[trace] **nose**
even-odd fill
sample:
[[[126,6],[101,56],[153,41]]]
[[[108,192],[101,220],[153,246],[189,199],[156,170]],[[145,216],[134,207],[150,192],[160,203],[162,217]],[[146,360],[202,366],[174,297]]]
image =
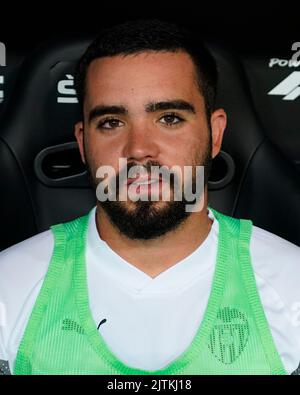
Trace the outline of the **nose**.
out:
[[[128,161],[137,161],[141,163],[147,160],[151,159],[153,160],[157,158],[159,153],[159,147],[157,139],[155,132],[151,126],[139,123],[140,124],[133,125],[127,135],[127,139],[124,148],[124,157],[126,157]]]

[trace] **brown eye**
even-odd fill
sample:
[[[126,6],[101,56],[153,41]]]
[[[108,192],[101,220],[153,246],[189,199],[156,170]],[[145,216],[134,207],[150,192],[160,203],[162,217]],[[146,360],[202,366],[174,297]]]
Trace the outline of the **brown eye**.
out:
[[[102,121],[98,124],[97,128],[102,129],[113,129],[119,127],[122,122],[120,120],[113,118],[109,118],[111,119],[106,119]]]
[[[162,123],[167,125],[170,126],[178,124],[183,121],[185,121],[182,118],[175,114],[171,113],[172,114],[167,114],[160,118],[160,119],[162,122]]]

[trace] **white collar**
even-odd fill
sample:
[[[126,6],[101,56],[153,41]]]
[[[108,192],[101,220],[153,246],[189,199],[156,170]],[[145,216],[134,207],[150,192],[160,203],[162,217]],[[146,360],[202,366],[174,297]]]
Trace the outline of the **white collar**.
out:
[[[218,232],[219,228],[217,220],[210,209],[208,207],[208,215],[213,221],[209,234],[200,246],[188,256],[154,278],[151,277],[121,257],[113,250],[109,247],[107,243],[100,238],[96,225],[96,206],[91,211],[88,227],[87,240],[87,255],[88,259],[97,271],[119,281],[123,287],[133,289],[138,293],[168,292],[177,290],[196,280],[199,276],[203,276],[215,264],[218,240]]]

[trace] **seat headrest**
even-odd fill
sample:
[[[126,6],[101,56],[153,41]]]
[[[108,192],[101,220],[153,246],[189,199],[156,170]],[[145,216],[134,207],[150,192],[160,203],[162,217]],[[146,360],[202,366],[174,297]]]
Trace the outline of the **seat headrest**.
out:
[[[268,137],[282,152],[286,157],[300,169],[299,109],[300,103],[300,56],[295,60],[291,59],[293,54],[288,43],[286,52],[257,54],[245,57],[243,61],[248,79],[255,109]]]

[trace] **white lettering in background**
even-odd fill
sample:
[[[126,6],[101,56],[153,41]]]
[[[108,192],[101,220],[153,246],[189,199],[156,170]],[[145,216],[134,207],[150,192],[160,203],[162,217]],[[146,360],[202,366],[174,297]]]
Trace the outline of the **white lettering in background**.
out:
[[[294,42],[292,45],[292,51],[297,51],[292,57],[291,59],[295,61],[299,61],[298,60],[300,56],[300,42]]]
[[[78,103],[78,100],[76,96],[76,92],[74,88],[74,78],[71,74],[66,74],[67,79],[59,81],[57,85],[57,88],[58,94],[61,95],[57,97],[57,102],[60,103],[70,104],[73,103]]]
[[[1,88],[1,85],[5,84],[4,83],[4,76],[2,75],[0,75],[0,102],[1,104],[4,100],[4,92]]]
[[[300,66],[300,60],[294,59],[293,58],[288,60],[288,59],[271,58],[269,62],[269,67],[271,68],[275,66],[282,67],[294,67],[296,68]]]
[[[291,101],[297,99],[300,95],[300,71],[295,71],[292,73],[286,78],[282,81],[270,91],[269,90],[268,95],[278,95],[285,96],[281,99]]]
[[[6,48],[4,43],[0,42],[0,66],[6,66]]]

